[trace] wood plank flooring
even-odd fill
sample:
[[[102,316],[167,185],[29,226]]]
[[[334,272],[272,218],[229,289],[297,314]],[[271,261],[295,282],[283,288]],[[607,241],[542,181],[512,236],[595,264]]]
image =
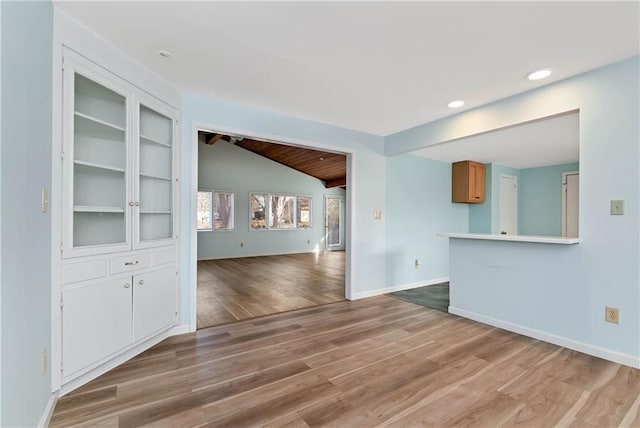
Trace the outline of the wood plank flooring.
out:
[[[119,367],[59,400],[51,422],[51,427],[74,426],[126,427],[143,426],[181,427],[200,426],[228,426],[300,427],[315,426],[350,427],[474,426],[478,427],[511,426],[539,427],[562,426],[587,427],[640,426],[640,371],[394,298],[381,296],[351,302],[347,301],[203,329],[195,333],[172,337]]]
[[[344,300],[345,274],[345,252],[330,252],[315,254],[311,253],[199,261],[198,266],[197,327],[202,328],[230,322],[335,302]]]

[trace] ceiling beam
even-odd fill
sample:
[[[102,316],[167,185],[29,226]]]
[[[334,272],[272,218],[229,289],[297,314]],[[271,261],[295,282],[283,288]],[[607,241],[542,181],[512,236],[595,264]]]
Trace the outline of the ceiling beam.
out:
[[[325,188],[330,188],[337,187],[346,186],[346,177],[338,177],[340,178],[331,179],[326,181],[325,184]]]
[[[207,146],[208,145],[212,145],[214,144],[223,137],[223,134],[213,134],[213,136],[206,141]]]

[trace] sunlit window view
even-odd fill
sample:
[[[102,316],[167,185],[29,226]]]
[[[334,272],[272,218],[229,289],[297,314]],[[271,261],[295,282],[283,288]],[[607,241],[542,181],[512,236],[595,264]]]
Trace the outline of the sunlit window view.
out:
[[[216,192],[199,191],[197,197],[197,226],[198,230],[234,230],[234,194],[230,192]]]

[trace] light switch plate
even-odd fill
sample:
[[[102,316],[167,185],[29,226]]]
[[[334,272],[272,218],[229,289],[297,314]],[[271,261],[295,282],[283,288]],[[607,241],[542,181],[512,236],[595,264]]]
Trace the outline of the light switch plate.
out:
[[[624,213],[624,200],[611,200],[611,215],[623,215]]]
[[[47,189],[43,188],[42,187],[41,196],[41,212],[43,213],[47,213],[48,211],[48,207],[49,203],[48,198],[48,194]]]

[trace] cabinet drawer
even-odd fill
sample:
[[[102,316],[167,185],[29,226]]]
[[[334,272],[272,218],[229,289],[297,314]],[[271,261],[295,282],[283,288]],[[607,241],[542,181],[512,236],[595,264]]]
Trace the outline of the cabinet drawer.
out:
[[[113,275],[126,272],[135,271],[141,269],[150,267],[150,253],[139,253],[125,256],[120,256],[111,258],[110,269],[110,273]]]
[[[177,256],[175,247],[170,247],[172,248],[157,250],[152,253],[152,266],[156,266],[172,264],[176,263]]]
[[[61,284],[66,284],[105,277],[107,274],[107,258],[102,259],[66,264],[62,265],[61,270]]]

